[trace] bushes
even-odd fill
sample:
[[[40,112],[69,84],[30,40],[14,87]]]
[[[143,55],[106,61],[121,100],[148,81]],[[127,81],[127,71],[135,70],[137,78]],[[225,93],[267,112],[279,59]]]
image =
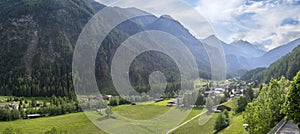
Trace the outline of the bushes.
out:
[[[229,118],[229,114],[227,110],[224,111],[220,114],[219,115],[217,118],[217,121],[216,119],[214,130],[215,128],[215,133],[216,133],[222,130],[228,126],[229,126],[230,121]]]
[[[16,109],[11,109],[8,108],[4,109],[0,109],[0,121],[10,121],[20,119],[21,115],[20,117],[20,112]]]

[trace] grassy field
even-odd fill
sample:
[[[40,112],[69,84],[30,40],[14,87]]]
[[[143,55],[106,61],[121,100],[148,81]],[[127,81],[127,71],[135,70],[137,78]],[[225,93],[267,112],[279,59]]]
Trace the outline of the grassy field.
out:
[[[222,104],[223,105],[227,106],[233,109],[236,108],[237,104],[237,102],[238,98],[236,97],[234,98],[230,101],[228,101]]]
[[[124,105],[111,108],[116,119],[108,118],[105,116],[100,116],[97,112],[93,111],[82,113],[75,113],[64,115],[52,117],[48,117],[33,119],[25,119],[8,122],[0,122],[0,133],[4,131],[7,128],[12,128],[15,130],[19,130],[25,134],[30,133],[35,133],[39,134],[51,129],[55,127],[62,130],[66,130],[70,133],[78,134],[85,133],[89,134],[98,133],[104,133],[104,131],[110,131],[110,129],[104,130],[102,131],[96,126],[97,125],[105,128],[110,128],[113,130],[119,130],[123,133],[133,133],[137,130],[142,133],[164,133],[180,123],[187,120],[201,113],[203,109],[194,109],[190,111],[181,110],[174,107],[166,107],[166,103],[172,100],[166,100],[161,102],[155,103],[156,102],[137,103],[137,105]],[[183,121],[184,118],[180,119],[179,117],[185,117],[184,115],[187,115],[185,120]],[[96,125],[94,125],[89,119],[91,119]],[[131,119],[135,121],[131,121]]]
[[[243,118],[241,114],[234,116],[231,120],[230,125],[225,129],[218,133],[223,134],[248,134],[247,130],[246,132],[245,130],[243,126],[242,127],[243,123]]]
[[[54,127],[58,128],[59,129],[66,130],[70,133],[75,134],[80,134],[84,133],[89,134],[95,134],[104,133],[104,132],[100,130],[86,117],[84,113],[80,112],[81,113],[75,113],[66,115],[51,117],[40,118],[34,119],[25,119],[8,122],[0,122],[0,133],[2,133],[5,129],[9,127],[15,129],[20,129],[22,133],[29,134],[41,134],[48,130],[49,130]]]
[[[195,108],[196,109],[192,109],[192,110],[186,118],[186,119],[183,120],[182,123],[185,122],[190,119],[199,114],[203,111],[203,109]]]
[[[165,133],[169,130],[178,125],[185,120],[189,119],[202,112],[202,109],[187,110],[179,109],[175,107],[166,107],[166,103],[171,100],[167,100],[157,103],[152,102],[138,103],[135,105],[125,105],[121,106],[113,107],[113,116],[116,118],[108,118],[104,116],[99,118],[99,114],[95,112],[88,112],[88,117],[96,123],[96,125],[101,127],[104,131],[118,133],[150,133],[148,134],[157,133]]]
[[[173,132],[171,133],[176,134],[187,134],[185,133],[192,134],[213,134],[214,127],[215,121],[218,115],[218,113],[214,113],[208,121],[208,122],[203,125],[200,125],[199,122],[200,119],[204,117],[202,116],[201,116],[198,118],[193,120],[187,124],[181,127]]]
[[[162,106],[166,106],[168,102],[173,101],[173,99],[166,99],[168,100],[164,100],[159,102],[152,101],[142,102],[136,103],[139,105],[151,105]]]
[[[219,113],[214,113],[211,117],[208,122],[207,122],[203,125],[199,125],[200,118],[201,119],[206,117],[201,116],[198,118],[193,120],[187,124],[181,127],[173,132],[175,134],[180,134],[189,133],[193,134],[193,133],[213,134],[214,132],[214,127],[216,119]],[[230,124],[227,128],[220,132],[218,133],[230,134],[234,133],[241,134],[247,134],[242,125],[243,125],[243,121],[242,116],[241,114],[237,115],[234,114],[234,110],[230,112],[231,123]],[[239,98],[235,98],[232,100],[224,103],[221,105],[225,105],[232,108],[235,108],[237,104],[237,99]],[[191,113],[192,115],[192,112]]]
[[[170,108],[171,107],[164,106],[146,105],[121,105],[123,106],[113,107],[113,112],[115,112],[124,117],[137,120],[147,120],[152,119],[167,112]]]

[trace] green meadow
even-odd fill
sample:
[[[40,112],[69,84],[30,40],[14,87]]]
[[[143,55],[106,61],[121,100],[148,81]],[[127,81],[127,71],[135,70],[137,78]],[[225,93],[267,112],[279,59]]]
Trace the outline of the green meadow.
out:
[[[7,128],[11,128],[19,131],[26,134],[41,134],[53,128],[53,127],[57,128],[61,130],[66,130],[70,133],[75,134],[80,134],[85,133],[90,134],[94,134],[105,133],[99,129],[87,118],[83,112],[79,112],[81,113],[75,113],[64,115],[51,117],[47,117],[32,119],[22,119],[14,121],[6,122],[0,122],[0,133],[1,133]]]
[[[21,132],[25,134],[29,133],[32,134],[40,134],[52,129],[54,127],[60,130],[66,130],[70,133],[75,134],[89,133],[87,134],[110,132],[113,130],[119,130],[124,133],[131,133],[136,132],[132,130],[137,130],[142,133],[164,133],[183,122],[190,119],[195,116],[201,113],[202,109],[185,110],[174,107],[170,107],[166,106],[167,102],[172,100],[166,100],[161,102],[156,103],[151,101],[152,102],[137,103],[137,105],[124,105],[112,107],[113,112],[112,116],[116,118],[110,118],[106,117],[104,110],[101,111],[103,115],[101,115],[95,111],[91,111],[75,113],[65,115],[49,117],[45,117],[33,119],[22,119],[14,121],[6,122],[0,122],[0,133],[4,131],[5,129],[10,128],[16,131]],[[100,130],[97,126],[104,129]]]

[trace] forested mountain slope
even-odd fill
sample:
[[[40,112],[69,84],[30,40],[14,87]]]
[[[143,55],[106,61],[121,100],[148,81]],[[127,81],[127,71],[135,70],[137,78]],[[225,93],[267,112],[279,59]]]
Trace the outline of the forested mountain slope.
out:
[[[287,79],[292,80],[293,78],[297,73],[300,69],[300,46],[299,46],[294,49],[294,50],[277,61],[269,66],[267,69],[261,68],[250,71],[247,73],[242,77],[240,78],[243,80],[256,80],[260,82],[266,82],[270,81],[271,78],[275,78],[279,79],[282,76],[286,77]]]
[[[106,7],[92,0],[10,0],[0,1],[0,60],[0,95],[31,96],[50,96],[54,94],[60,96],[74,94],[72,78],[72,58],[77,39],[82,29],[92,16],[99,10]],[[120,44],[133,34],[143,31],[153,29],[165,31],[177,37],[185,43],[192,51],[194,55],[203,51],[196,58],[200,71],[201,78],[210,78],[210,68],[209,63],[201,42],[197,40],[178,22],[172,19],[167,19],[163,17],[157,17],[150,14],[147,16],[136,18],[124,22],[109,33],[98,52],[98,56],[96,62],[96,76],[98,85],[103,93],[114,94],[114,88],[112,84],[110,73],[110,66],[113,55]],[[131,66],[130,71],[130,79],[133,85],[141,92],[149,90],[148,79],[149,74],[154,71],[160,70],[165,73],[167,78],[170,83],[176,83],[180,80],[178,69],[174,61],[166,55],[158,52],[147,52],[137,57]],[[177,90],[178,84],[168,84],[169,93]],[[129,12],[140,12],[140,10],[131,8],[129,9],[121,9],[115,11]]]
[[[71,73],[72,52],[78,36],[82,28],[95,12],[89,1],[77,0],[50,0],[6,0],[0,2],[0,14],[1,18],[0,23],[0,60],[0,95],[12,95],[33,96],[46,95],[50,96],[51,94],[64,95],[68,94],[72,88]]]

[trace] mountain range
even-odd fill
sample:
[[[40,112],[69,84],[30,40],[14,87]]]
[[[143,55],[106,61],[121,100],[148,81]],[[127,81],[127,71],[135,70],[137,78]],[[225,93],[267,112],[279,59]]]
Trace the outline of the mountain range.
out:
[[[259,68],[252,70],[251,70],[244,74],[241,78],[242,80],[251,81],[255,81],[258,83],[262,83],[269,82],[272,78],[279,79],[283,76],[284,77],[290,80],[294,79],[293,78],[297,73],[300,69],[300,45],[299,45],[295,48],[289,53],[273,63],[268,67],[266,68]],[[295,41],[291,43],[293,44],[292,45],[296,42]],[[277,49],[276,49],[277,51],[279,50]],[[283,46],[286,47],[288,46]]]
[[[91,17],[105,6],[92,0],[68,0],[42,1],[20,0],[6,0],[0,2],[0,42],[0,95],[31,96],[50,96],[54,94],[61,96],[73,94],[72,69],[72,59],[73,53],[79,34]],[[211,78],[211,70],[209,58],[204,48],[203,40],[196,39],[185,27],[168,15],[158,16],[147,13],[147,16],[137,17],[123,22],[111,31],[102,43],[97,56],[95,74],[99,88],[105,94],[115,94],[110,72],[110,65],[115,52],[122,42],[132,35],[143,31],[152,30],[157,30],[166,32],[176,37],[183,42],[195,57],[199,71],[199,77],[207,79]],[[258,67],[266,67],[275,61],[288,53],[299,44],[298,40],[267,52],[246,41],[236,41],[230,44],[226,44],[213,35],[208,38],[220,41],[223,48],[226,60],[228,73],[232,76],[240,76],[248,70]],[[130,68],[130,82],[141,92],[149,91],[148,78],[151,72],[161,70],[166,76],[168,82],[175,83],[180,80],[179,71],[174,61],[168,56],[159,52],[152,51],[141,54],[135,59]],[[134,8],[125,8],[111,7],[121,14],[128,14],[145,11]],[[169,85],[168,92],[174,93],[178,89]]]
[[[232,42],[234,43],[227,44],[220,40],[216,37],[215,36],[211,36],[207,38],[213,38],[220,41],[224,51],[226,57],[227,69],[228,73],[232,75],[232,76],[236,76],[238,77],[242,75],[246,70],[250,70],[258,68],[267,67],[284,56],[289,53],[300,44],[300,39],[297,39],[289,43],[280,46],[269,51],[265,51],[254,45],[246,41],[240,40]]]

